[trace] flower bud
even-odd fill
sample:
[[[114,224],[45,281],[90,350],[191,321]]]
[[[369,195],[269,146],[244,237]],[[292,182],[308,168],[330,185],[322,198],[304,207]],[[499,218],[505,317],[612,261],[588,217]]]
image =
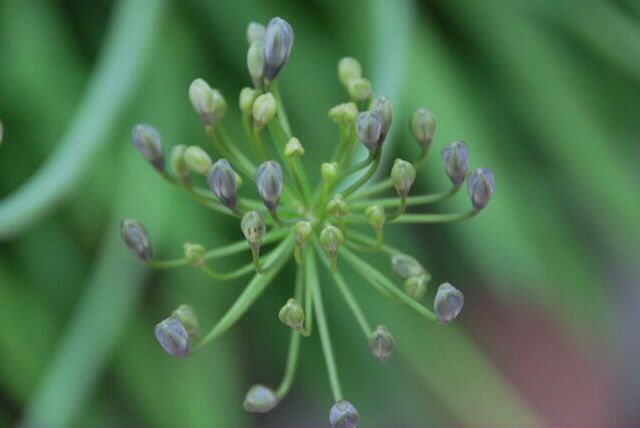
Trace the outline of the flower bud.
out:
[[[188,146],[182,145],[177,145],[172,148],[171,155],[171,165],[174,172],[181,180],[187,179],[185,178],[189,176],[190,171],[184,159],[184,154]]]
[[[247,52],[247,64],[248,70],[255,88],[262,88],[262,81],[264,77],[265,62],[264,55],[264,45],[262,41],[254,41],[250,46]]]
[[[344,236],[342,231],[338,228],[334,226],[329,224],[322,230],[319,237],[321,246],[330,257],[334,258],[336,256],[340,247],[344,241]]]
[[[189,265],[194,266],[199,266],[203,263],[203,259],[206,252],[205,248],[202,245],[193,243],[185,243],[183,246],[186,261]]]
[[[413,257],[405,254],[397,254],[391,257],[391,266],[394,273],[399,277],[404,280],[405,280],[411,277],[420,276],[425,274],[425,271],[421,264]]]
[[[351,102],[339,104],[330,109],[329,114],[329,118],[333,121],[340,124],[354,124],[358,113],[358,109],[355,103]]]
[[[309,241],[313,235],[313,231],[311,223],[307,221],[298,221],[294,227],[295,231],[295,235],[296,243],[300,246],[306,245]]]
[[[464,302],[464,298],[463,294],[449,283],[444,283],[439,286],[434,301],[434,309],[438,319],[441,324],[447,324],[454,320],[458,316],[462,309]]]
[[[205,126],[212,126],[220,120],[224,115],[226,111],[226,102],[224,98],[217,89],[212,89],[207,82],[200,78],[196,78],[191,84],[189,88],[189,97],[194,109],[200,117]]]
[[[467,180],[468,191],[473,205],[476,210],[481,210],[487,205],[491,198],[494,190],[495,185],[493,173],[487,168],[478,168],[471,172]]]
[[[258,167],[256,174],[256,182],[259,193],[266,207],[271,211],[277,207],[282,192],[283,182],[283,174],[280,164],[276,161],[271,160],[263,163]]]
[[[264,41],[266,30],[265,26],[256,22],[250,22],[247,27],[246,35],[248,44],[250,45],[256,41]]]
[[[121,222],[121,236],[126,246],[139,258],[144,261],[148,261],[151,257],[151,247],[147,232],[143,225],[137,221],[129,219],[126,219]]]
[[[164,168],[164,159],[163,148],[159,133],[153,126],[145,124],[139,124],[132,129],[131,138],[134,145],[143,157],[146,160],[158,171],[163,172]]]
[[[334,162],[330,163],[326,162],[321,164],[321,175],[323,180],[328,183],[334,183],[338,176],[338,163]]]
[[[266,29],[264,51],[265,71],[264,76],[266,80],[273,81],[282,68],[285,64],[290,54],[294,39],[294,35],[293,30],[289,23],[278,17],[274,17],[269,23]]]
[[[365,216],[369,224],[370,224],[376,229],[382,228],[385,222],[386,218],[384,208],[380,205],[373,205],[366,208],[365,212]]]
[[[350,57],[343,57],[338,63],[338,75],[341,82],[346,88],[352,80],[362,78],[362,68],[358,60]]]
[[[248,211],[243,217],[241,221],[241,229],[251,248],[255,250],[260,248],[263,238],[266,232],[266,226],[262,215],[256,211]]]
[[[384,96],[379,96],[374,100],[370,109],[371,111],[376,112],[380,116],[382,125],[381,128],[381,145],[385,139],[389,131],[392,124],[393,118],[393,114],[391,104],[389,100]]]
[[[273,390],[263,385],[253,385],[247,393],[243,405],[245,410],[249,412],[260,413],[267,413],[278,405],[278,399]]]
[[[305,151],[298,138],[292,137],[285,146],[284,153],[286,157],[290,158],[295,156],[300,157],[304,155]]]
[[[164,320],[157,324],[154,331],[156,338],[164,350],[169,354],[175,357],[187,357],[189,353],[189,338],[186,329],[178,318],[173,316]]]
[[[380,139],[382,131],[382,122],[379,115],[374,112],[366,111],[358,114],[356,118],[356,129],[358,137],[360,140],[368,149],[372,153],[376,151],[380,143],[381,139]]]
[[[295,299],[291,298],[287,302],[281,309],[279,312],[279,318],[281,322],[290,327],[297,330],[303,327],[305,317],[304,312],[302,307]]]
[[[442,149],[442,160],[447,174],[455,186],[460,186],[465,180],[468,169],[468,149],[466,144],[462,141],[456,141],[449,144]]]
[[[254,125],[257,130],[261,130],[269,122],[273,119],[277,112],[277,104],[274,96],[270,93],[259,95],[254,102],[252,110],[254,121]]]
[[[258,93],[259,92],[252,88],[246,87],[240,91],[239,102],[239,106],[241,111],[243,115],[251,115],[254,101]]]
[[[382,363],[386,362],[393,352],[395,345],[395,340],[385,325],[379,325],[374,331],[369,340],[369,349],[372,355]]]
[[[370,81],[366,79],[362,78],[357,78],[350,81],[348,85],[347,89],[351,98],[356,101],[363,101],[367,100],[371,97],[372,93],[372,87]]]
[[[214,163],[207,175],[207,182],[209,187],[221,203],[230,209],[235,209],[237,202],[237,175],[227,160],[223,159],[220,159]]]
[[[359,423],[360,417],[358,412],[352,404],[345,400],[340,400],[333,405],[330,411],[330,423],[333,428],[356,428]]]
[[[327,205],[328,212],[332,214],[336,219],[340,219],[348,214],[347,204],[341,195],[337,194],[331,199]]]
[[[211,167],[212,161],[209,155],[201,148],[197,146],[190,146],[185,149],[184,155],[184,161],[187,166],[190,170],[202,175],[205,175]]]
[[[197,333],[199,326],[198,320],[194,310],[190,305],[186,304],[181,304],[172,314],[172,318],[173,316],[179,320],[189,336],[191,336]]]
[[[391,172],[391,179],[396,190],[399,196],[403,197],[407,196],[415,180],[416,176],[415,168],[412,164],[401,159],[395,159]]]
[[[420,276],[415,276],[407,278],[404,284],[404,288],[406,293],[410,296],[416,300],[420,300],[424,295],[427,289],[429,278],[427,275],[422,275]]]
[[[436,130],[436,121],[432,112],[426,108],[420,107],[412,116],[410,126],[412,134],[417,143],[422,147],[423,151],[429,150]]]

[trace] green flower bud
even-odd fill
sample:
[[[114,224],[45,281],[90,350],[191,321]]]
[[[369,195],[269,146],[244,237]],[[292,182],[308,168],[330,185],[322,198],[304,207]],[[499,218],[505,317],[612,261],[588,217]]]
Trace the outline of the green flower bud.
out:
[[[266,226],[262,215],[256,211],[248,211],[243,217],[241,221],[241,229],[250,246],[254,250],[259,249],[262,243],[262,240],[266,232]]]
[[[246,35],[248,44],[250,45],[256,41],[264,41],[266,30],[265,26],[256,22],[250,22],[247,27]]]
[[[441,324],[447,324],[454,320],[458,316],[462,309],[464,302],[464,298],[463,294],[449,283],[444,283],[439,286],[434,301],[434,310],[437,316],[438,320]]]
[[[139,124],[132,129],[131,138],[134,145],[146,161],[147,160],[158,172],[163,172],[164,168],[164,161],[163,146],[158,131],[153,126],[145,124]]]
[[[258,166],[256,173],[256,182],[259,193],[266,207],[271,211],[277,207],[282,192],[283,182],[283,177],[281,165],[276,161],[267,161]]]
[[[352,404],[345,400],[340,400],[333,405],[330,411],[330,423],[333,428],[356,428],[359,423],[360,417],[358,412]]]
[[[126,219],[121,222],[121,236],[125,244],[137,257],[146,262],[150,259],[152,254],[151,247],[147,232],[143,225],[138,221],[130,219]]]
[[[241,112],[245,115],[251,115],[254,101],[258,94],[258,91],[252,88],[246,87],[240,91],[239,101],[239,105]]]
[[[429,150],[436,130],[436,121],[432,112],[425,108],[421,107],[412,115],[410,126],[412,134],[417,143],[422,147],[423,151]]]
[[[381,143],[382,123],[379,115],[374,112],[366,111],[358,114],[356,118],[356,129],[358,137],[371,153],[375,152]]]
[[[369,224],[370,224],[376,229],[382,228],[385,222],[386,218],[384,208],[380,205],[374,205],[366,208],[365,212],[365,216]]]
[[[393,114],[391,104],[389,100],[384,96],[378,96],[373,102],[370,110],[377,113],[380,116],[382,125],[381,130],[381,144],[383,143],[391,127],[393,119]]]
[[[264,76],[265,63],[264,60],[264,45],[262,41],[254,41],[250,46],[247,53],[247,64],[248,70],[255,88],[262,88],[263,84],[262,83]]]
[[[415,180],[416,176],[415,168],[412,164],[401,159],[395,159],[391,172],[391,179],[396,190],[401,197],[406,197],[408,194]]]
[[[405,280],[411,277],[421,276],[425,274],[425,271],[421,264],[413,257],[405,254],[398,254],[391,257],[391,266],[394,273],[399,277],[404,280]]]
[[[444,147],[442,151],[442,160],[447,174],[455,186],[460,186],[465,180],[468,169],[468,149],[466,144],[462,141],[456,141]]]
[[[177,145],[172,148],[171,155],[171,164],[172,168],[175,173],[181,180],[185,180],[189,175],[190,171],[184,159],[184,154],[188,146],[182,145]]]
[[[228,208],[232,210],[236,208],[237,200],[237,175],[227,160],[223,159],[220,159],[213,164],[207,175],[207,182],[209,187],[220,202]]]
[[[406,293],[410,296],[416,300],[420,300],[424,295],[427,289],[429,278],[427,275],[408,277],[404,283],[404,288]]]
[[[338,228],[334,226],[329,224],[321,231],[319,239],[320,239],[320,243],[325,252],[331,257],[335,257],[344,241],[344,236],[342,231]]]
[[[339,219],[347,215],[348,213],[347,203],[346,202],[341,195],[337,194],[331,199],[327,205],[327,211],[332,214],[335,218]]]
[[[226,111],[226,101],[220,92],[216,89],[212,89],[207,82],[200,78],[193,80],[189,88],[189,97],[194,109],[200,117],[205,126],[212,126],[220,120],[224,115]]]
[[[259,95],[254,102],[252,111],[254,120],[254,125],[257,130],[260,130],[274,118],[277,112],[277,104],[274,96],[270,93]]]
[[[304,312],[302,307],[295,299],[291,298],[287,302],[281,309],[279,312],[279,318],[281,322],[290,327],[297,330],[303,327],[305,317]]]
[[[206,250],[202,245],[193,243],[185,243],[183,246],[186,261],[189,265],[194,266],[199,266],[203,263]]]
[[[372,93],[372,87],[370,81],[366,79],[362,78],[357,78],[350,81],[347,88],[350,96],[353,100],[358,101],[363,101],[367,100],[371,97]]]
[[[246,395],[243,405],[246,411],[256,413],[267,413],[278,405],[278,399],[273,390],[263,385],[254,385],[249,390]]]
[[[329,118],[333,121],[340,124],[354,124],[358,113],[358,109],[355,103],[351,102],[339,104],[330,109],[329,114]]]
[[[330,163],[326,162],[321,164],[321,175],[323,180],[328,183],[334,183],[338,176],[339,171],[338,167],[338,163],[334,162]]]
[[[197,146],[188,146],[185,151],[183,157],[185,163],[190,170],[199,174],[205,175],[211,167],[212,161],[209,155],[201,148]]]
[[[385,325],[379,325],[374,331],[369,340],[369,349],[372,355],[382,363],[386,362],[393,352],[395,345],[395,340]]]
[[[493,173],[487,168],[478,168],[471,172],[467,180],[469,194],[473,205],[476,210],[480,210],[486,207],[492,196],[495,187],[495,183]]]
[[[164,320],[157,324],[154,331],[156,338],[164,350],[169,354],[175,357],[187,357],[189,353],[189,336],[184,326],[178,318],[173,316]]]
[[[172,317],[177,318],[181,323],[189,336],[191,336],[197,333],[199,326],[198,320],[194,310],[190,305],[186,304],[182,304],[172,313]]]
[[[300,157],[304,155],[305,151],[298,138],[292,137],[285,146],[284,153],[286,157],[290,158],[295,156]]]
[[[338,63],[338,74],[340,82],[346,87],[348,87],[351,81],[362,77],[362,68],[358,60],[350,57],[343,57]]]
[[[313,229],[311,223],[307,221],[298,221],[294,227],[295,233],[296,243],[301,247],[307,244],[313,235]]]
[[[293,30],[289,23],[279,17],[275,17],[269,23],[266,30],[265,38],[264,53],[265,69],[264,76],[266,80],[273,81],[285,64],[290,54],[294,40],[294,35]]]

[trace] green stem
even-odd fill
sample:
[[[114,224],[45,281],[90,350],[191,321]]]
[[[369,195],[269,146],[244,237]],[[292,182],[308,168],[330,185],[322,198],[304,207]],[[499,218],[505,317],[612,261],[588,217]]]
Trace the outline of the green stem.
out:
[[[244,170],[247,177],[251,178],[255,175],[256,167],[238,148],[233,142],[228,135],[221,124],[218,124],[214,129],[214,133],[217,134],[218,138],[221,143],[225,148],[242,166],[242,170]]]
[[[400,217],[405,212],[407,204],[407,197],[405,196],[400,196],[399,199],[400,203],[398,207],[395,212],[386,216],[386,221],[389,222],[393,221]]]
[[[398,249],[387,244],[378,245],[379,237],[375,240],[361,233],[355,231],[351,231],[349,235],[349,239],[353,238],[360,242],[370,246],[371,247],[377,246],[379,250],[380,250],[392,256],[403,253],[403,252]]]
[[[184,258],[182,259],[168,260],[166,261],[151,259],[147,261],[147,265],[155,269],[159,269],[163,270],[186,266],[188,264]]]
[[[446,223],[457,222],[472,218],[477,215],[480,211],[475,209],[473,209],[467,212],[463,213],[433,214],[405,214],[394,220],[394,223],[419,223],[417,224],[427,223],[431,224],[436,223]]]
[[[342,197],[346,199],[353,193],[366,183],[375,173],[379,165],[381,157],[379,150],[378,152],[374,157],[373,163],[371,165],[368,171],[354,183],[349,187],[342,192],[341,191]]]
[[[414,206],[431,204],[445,200],[455,195],[461,188],[461,186],[455,186],[448,190],[439,193],[416,196],[411,196],[407,198],[407,206]],[[363,208],[373,205],[380,205],[384,207],[394,207],[399,205],[400,201],[398,198],[386,198],[367,200],[359,200],[367,196],[363,193],[372,188],[367,188],[364,192],[360,192],[353,195],[353,199],[359,199],[350,203],[350,208],[356,209]]]
[[[242,115],[242,121],[243,127],[246,137],[252,142],[252,146],[256,153],[257,157],[263,161],[267,161],[271,158],[258,132],[255,131],[250,121],[251,119],[249,115]]]
[[[315,257],[312,249],[306,252],[306,266],[304,270],[305,276],[304,284],[305,304],[305,325],[301,334],[305,336],[310,336],[313,328],[313,287],[319,287],[319,281],[317,273],[312,272],[311,264],[315,264]]]
[[[287,162],[294,180],[294,182],[305,206],[308,207],[310,202],[310,191],[309,186],[307,181],[303,179],[299,169],[295,158],[288,157]]]
[[[292,133],[284,105],[282,99],[278,83],[274,81],[271,83],[270,88],[271,92],[272,92],[277,103],[277,117],[280,125],[288,138],[291,138]]]
[[[292,330],[290,337],[290,341],[284,377],[275,393],[278,399],[281,400],[287,395],[292,385],[297,367],[301,337],[295,330]]]
[[[252,265],[256,272],[256,273],[261,274],[265,274],[268,272],[269,268],[263,268],[260,263],[260,250],[259,248],[253,249],[253,247],[251,251],[252,255]]]
[[[253,264],[251,263],[230,272],[224,273],[217,272],[212,269],[208,266],[204,264],[197,267],[201,270],[201,271],[210,277],[217,280],[222,281],[228,281],[239,278],[253,272],[254,268]]]
[[[338,180],[341,180],[347,177],[347,176],[359,171],[365,168],[371,164],[374,160],[374,156],[370,153],[367,157],[367,158],[357,164],[354,165],[350,167],[340,174],[340,176]]]
[[[355,199],[361,199],[381,192],[385,190],[390,189],[394,186],[390,178],[386,179],[381,181],[370,186],[365,189],[363,189],[352,197]]]

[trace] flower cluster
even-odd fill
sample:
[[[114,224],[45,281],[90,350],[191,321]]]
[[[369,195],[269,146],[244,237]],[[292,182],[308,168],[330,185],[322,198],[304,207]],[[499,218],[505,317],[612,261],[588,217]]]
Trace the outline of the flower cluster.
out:
[[[199,146],[175,145],[170,152],[170,168],[165,164],[164,149],[158,130],[148,124],[137,125],[132,132],[132,142],[140,153],[163,178],[206,207],[238,218],[244,240],[219,248],[208,250],[199,243],[184,243],[184,257],[172,260],[159,260],[154,257],[147,232],[142,224],[134,220],[123,220],[121,227],[122,239],[135,255],[150,266],[161,269],[189,266],[198,269],[216,281],[229,281],[253,275],[237,300],[210,331],[201,336],[196,315],[191,306],[182,305],[155,327],[156,338],[165,351],[175,357],[187,357],[196,353],[230,328],[256,300],[281,269],[290,261],[297,264],[297,274],[291,297],[284,304],[277,317],[291,330],[291,340],[284,378],[276,390],[258,384],[249,389],[244,402],[245,410],[252,412],[269,412],[284,398],[293,383],[301,337],[310,337],[316,320],[335,403],[328,414],[333,427],[356,427],[360,417],[355,407],[343,398],[330,339],[318,270],[318,260],[325,265],[363,332],[371,354],[380,362],[388,361],[395,347],[395,339],[384,324],[372,328],[339,269],[339,262],[348,264],[363,280],[385,296],[405,304],[429,320],[445,324],[452,322],[460,313],[464,301],[463,294],[450,283],[442,283],[437,290],[432,310],[420,303],[431,279],[429,272],[416,259],[385,243],[383,229],[390,223],[414,224],[454,222],[474,217],[488,204],[494,189],[494,177],[488,168],[470,170],[468,147],[462,140],[453,142],[442,149],[441,160],[453,186],[440,193],[410,196],[417,171],[424,166],[430,153],[436,128],[434,114],[421,107],[412,116],[409,128],[422,153],[413,163],[399,158],[394,161],[388,178],[371,185],[366,185],[379,169],[382,150],[393,123],[393,111],[390,101],[384,96],[375,97],[371,82],[363,77],[362,67],[355,58],[342,58],[338,64],[338,76],[351,99],[330,109],[329,118],[337,125],[339,138],[331,161],[320,164],[321,182],[312,189],[303,165],[304,147],[291,131],[276,79],[290,55],[294,38],[292,27],[282,18],[272,18],[267,27],[253,22],[247,28],[248,43],[247,64],[253,86],[242,89],[238,98],[245,134],[255,151],[250,156],[240,151],[225,131],[221,122],[227,109],[225,97],[201,78],[194,80],[188,91],[189,98],[204,126],[210,146],[219,158],[214,162],[211,155]],[[463,213],[441,214],[406,213],[407,207],[420,207],[450,198],[466,183],[471,202],[471,209]],[[251,254],[251,262],[230,272],[218,272],[209,265],[210,261],[245,251]],[[404,289],[362,257],[370,252],[381,252],[389,256],[391,268]],[[360,162],[353,161],[359,142],[367,149],[368,157]],[[373,196],[394,187],[397,197],[377,198]],[[257,191],[252,197],[248,184],[245,192],[240,192],[243,182],[253,182]],[[362,226],[371,228],[374,236],[358,231]],[[276,244],[266,255],[261,255],[262,248]],[[198,185],[199,175],[208,188]]]

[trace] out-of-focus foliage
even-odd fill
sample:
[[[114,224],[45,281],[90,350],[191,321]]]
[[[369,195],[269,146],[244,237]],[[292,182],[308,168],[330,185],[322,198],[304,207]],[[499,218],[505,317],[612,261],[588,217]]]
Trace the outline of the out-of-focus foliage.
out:
[[[121,76],[127,91],[116,112],[106,107],[118,93],[98,93],[97,104],[83,102],[102,54],[120,2],[63,0],[44,2],[5,0],[0,5],[0,115],[5,131],[0,152],[0,207],[67,141],[74,118],[92,118],[100,145],[57,202],[0,243],[0,426],[26,422],[120,425],[306,426],[327,424],[331,399],[318,339],[305,340],[294,392],[272,414],[255,417],[241,409],[245,390],[254,382],[276,382],[283,370],[288,331],[278,320],[278,310],[293,291],[293,272],[284,271],[242,322],[211,348],[186,361],[166,357],[155,341],[152,326],[183,301],[194,304],[204,325],[211,325],[239,293],[243,283],[216,284],[192,270],[149,272],[119,242],[118,223],[124,215],[144,220],[159,254],[179,254],[185,239],[214,247],[242,238],[236,223],[192,204],[185,196],[168,187],[140,160],[127,139],[132,125],[141,122],[155,123],[168,145],[201,143],[205,138],[187,97],[188,84],[201,76],[221,90],[230,106],[225,122],[232,134],[240,135],[237,93],[251,81],[245,66],[245,24],[281,15],[294,26],[296,40],[290,61],[278,78],[296,133],[305,146],[307,170],[320,174],[313,160],[328,158],[338,137],[326,114],[329,108],[347,98],[337,79],[336,62],[345,55],[359,57],[377,92],[391,98],[395,116],[392,134],[385,147],[385,159],[415,156],[418,151],[409,134],[409,116],[421,105],[433,110],[438,122],[433,152],[456,139],[468,141],[472,166],[491,166],[497,183],[494,199],[483,215],[467,223],[438,227],[387,227],[387,238],[412,252],[429,268],[437,283],[451,281],[465,291],[465,309],[455,325],[440,329],[375,295],[350,271],[347,279],[373,321],[392,328],[398,352],[384,367],[374,361],[331,281],[324,281],[329,320],[343,385],[362,416],[362,426],[435,426],[439,424],[632,425],[640,422],[636,404],[640,395],[639,320],[640,199],[637,194],[640,130],[640,7],[633,1],[432,1],[203,1],[139,1],[158,21],[144,52],[130,52],[142,74]],[[414,186],[429,192],[445,189],[447,179],[435,155]],[[432,208],[444,213],[468,206],[466,196]],[[144,29],[131,20],[118,36],[137,38]],[[88,134],[75,150],[95,143]]]

